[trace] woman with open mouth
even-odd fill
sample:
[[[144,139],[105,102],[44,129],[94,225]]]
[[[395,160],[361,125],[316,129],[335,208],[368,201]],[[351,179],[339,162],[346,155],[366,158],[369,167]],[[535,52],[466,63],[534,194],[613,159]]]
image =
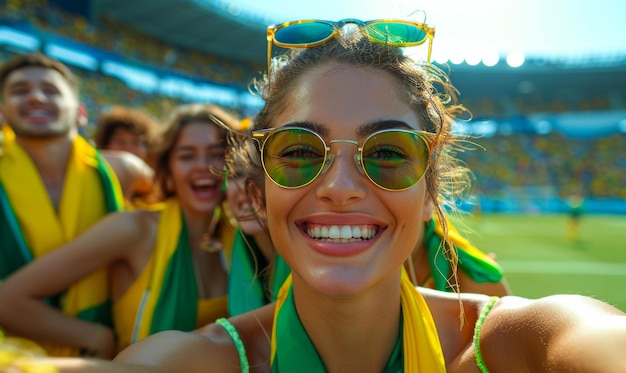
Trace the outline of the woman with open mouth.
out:
[[[0,303],[13,305],[0,310],[0,324],[14,334],[28,338],[78,348],[84,356],[113,358],[118,351],[152,334],[165,330],[181,330],[190,331],[227,315],[227,255],[222,249],[228,239],[227,223],[222,222],[221,205],[224,198],[222,189],[226,147],[225,130],[220,124],[235,122],[235,118],[217,106],[196,104],[179,107],[173,114],[162,132],[157,149],[155,176],[161,202],[147,207],[112,214],[104,218],[76,239],[18,272],[3,283],[0,290]],[[113,328],[61,315],[43,302],[42,297],[53,296],[88,274],[107,267],[112,277]]]

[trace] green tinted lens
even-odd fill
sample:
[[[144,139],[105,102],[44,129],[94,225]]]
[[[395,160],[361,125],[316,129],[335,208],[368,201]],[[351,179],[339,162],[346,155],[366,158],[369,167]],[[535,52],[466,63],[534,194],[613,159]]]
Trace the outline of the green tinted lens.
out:
[[[402,46],[408,44],[418,44],[426,40],[427,34],[422,28],[414,24],[394,22],[378,22],[368,24],[363,28],[369,37],[374,41],[386,44]]]
[[[263,164],[267,173],[274,182],[279,185],[288,188],[296,188],[304,186],[314,180],[323,168],[325,159],[325,145],[321,138],[309,131],[295,128],[278,130],[270,135],[264,143],[262,152]]]
[[[388,190],[402,190],[410,188],[419,182],[427,169],[429,154],[429,148],[424,138],[417,134],[409,131],[391,130],[376,133],[369,137],[363,145],[361,160],[363,168],[370,180],[382,188]]]
[[[279,29],[275,32],[274,37],[275,42],[284,44],[297,45],[313,44],[322,41],[332,35],[334,31],[334,26],[330,24],[319,22],[307,22],[305,23],[295,23]]]

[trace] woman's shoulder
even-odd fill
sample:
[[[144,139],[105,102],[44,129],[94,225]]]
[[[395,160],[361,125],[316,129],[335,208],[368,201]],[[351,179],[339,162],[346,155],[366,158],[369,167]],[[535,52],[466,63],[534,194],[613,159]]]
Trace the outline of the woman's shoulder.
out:
[[[475,326],[491,297],[482,294],[464,293],[450,293],[421,287],[417,288],[423,296],[427,303],[436,326],[440,341],[448,367],[452,364],[461,365],[460,361],[465,361],[464,365],[473,365],[472,351],[472,342]]]
[[[419,292],[422,294],[432,312],[433,316],[437,323],[437,315],[444,315],[448,318],[452,318],[456,319],[457,323],[456,327],[458,328],[459,314],[463,314],[465,321],[476,321],[486,304],[493,298],[501,299],[498,297],[494,297],[483,294],[475,293],[454,293],[441,291],[422,287],[418,287]]]

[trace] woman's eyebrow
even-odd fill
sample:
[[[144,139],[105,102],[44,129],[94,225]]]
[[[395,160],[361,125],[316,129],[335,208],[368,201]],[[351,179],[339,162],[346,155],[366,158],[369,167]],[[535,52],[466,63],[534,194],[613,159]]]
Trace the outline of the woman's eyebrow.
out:
[[[328,135],[329,131],[327,127],[319,123],[308,121],[299,121],[295,122],[291,122],[277,128],[283,128],[292,127],[303,128],[311,130],[323,137]]]
[[[412,130],[416,130],[407,123],[400,120],[377,120],[361,126],[357,129],[357,137],[364,137],[372,133],[382,130],[396,128],[400,128]]]

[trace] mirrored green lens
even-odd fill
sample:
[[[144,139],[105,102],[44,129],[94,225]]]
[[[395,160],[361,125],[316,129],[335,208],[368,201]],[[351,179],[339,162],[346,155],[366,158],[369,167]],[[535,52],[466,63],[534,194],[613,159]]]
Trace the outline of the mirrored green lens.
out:
[[[332,35],[334,31],[334,26],[330,24],[319,22],[307,22],[305,23],[295,23],[277,30],[274,36],[274,40],[279,43],[296,45],[305,44],[311,44],[320,42]]]
[[[296,188],[304,186],[314,180],[321,171],[324,165],[325,157],[325,146],[322,140],[312,132],[295,128],[276,131],[269,136],[263,146],[263,164],[267,173],[272,179],[277,184],[287,188]]]
[[[407,44],[418,44],[424,41],[427,36],[426,32],[416,25],[404,23],[392,22],[380,22],[368,24],[363,28],[369,37],[374,41],[390,45],[397,45],[401,46]]]
[[[364,144],[361,159],[363,168],[369,178],[381,188],[391,190],[402,190],[410,188],[420,181],[426,170],[428,164],[429,152],[428,146],[424,138],[413,132],[392,130],[377,133],[368,138]]]

